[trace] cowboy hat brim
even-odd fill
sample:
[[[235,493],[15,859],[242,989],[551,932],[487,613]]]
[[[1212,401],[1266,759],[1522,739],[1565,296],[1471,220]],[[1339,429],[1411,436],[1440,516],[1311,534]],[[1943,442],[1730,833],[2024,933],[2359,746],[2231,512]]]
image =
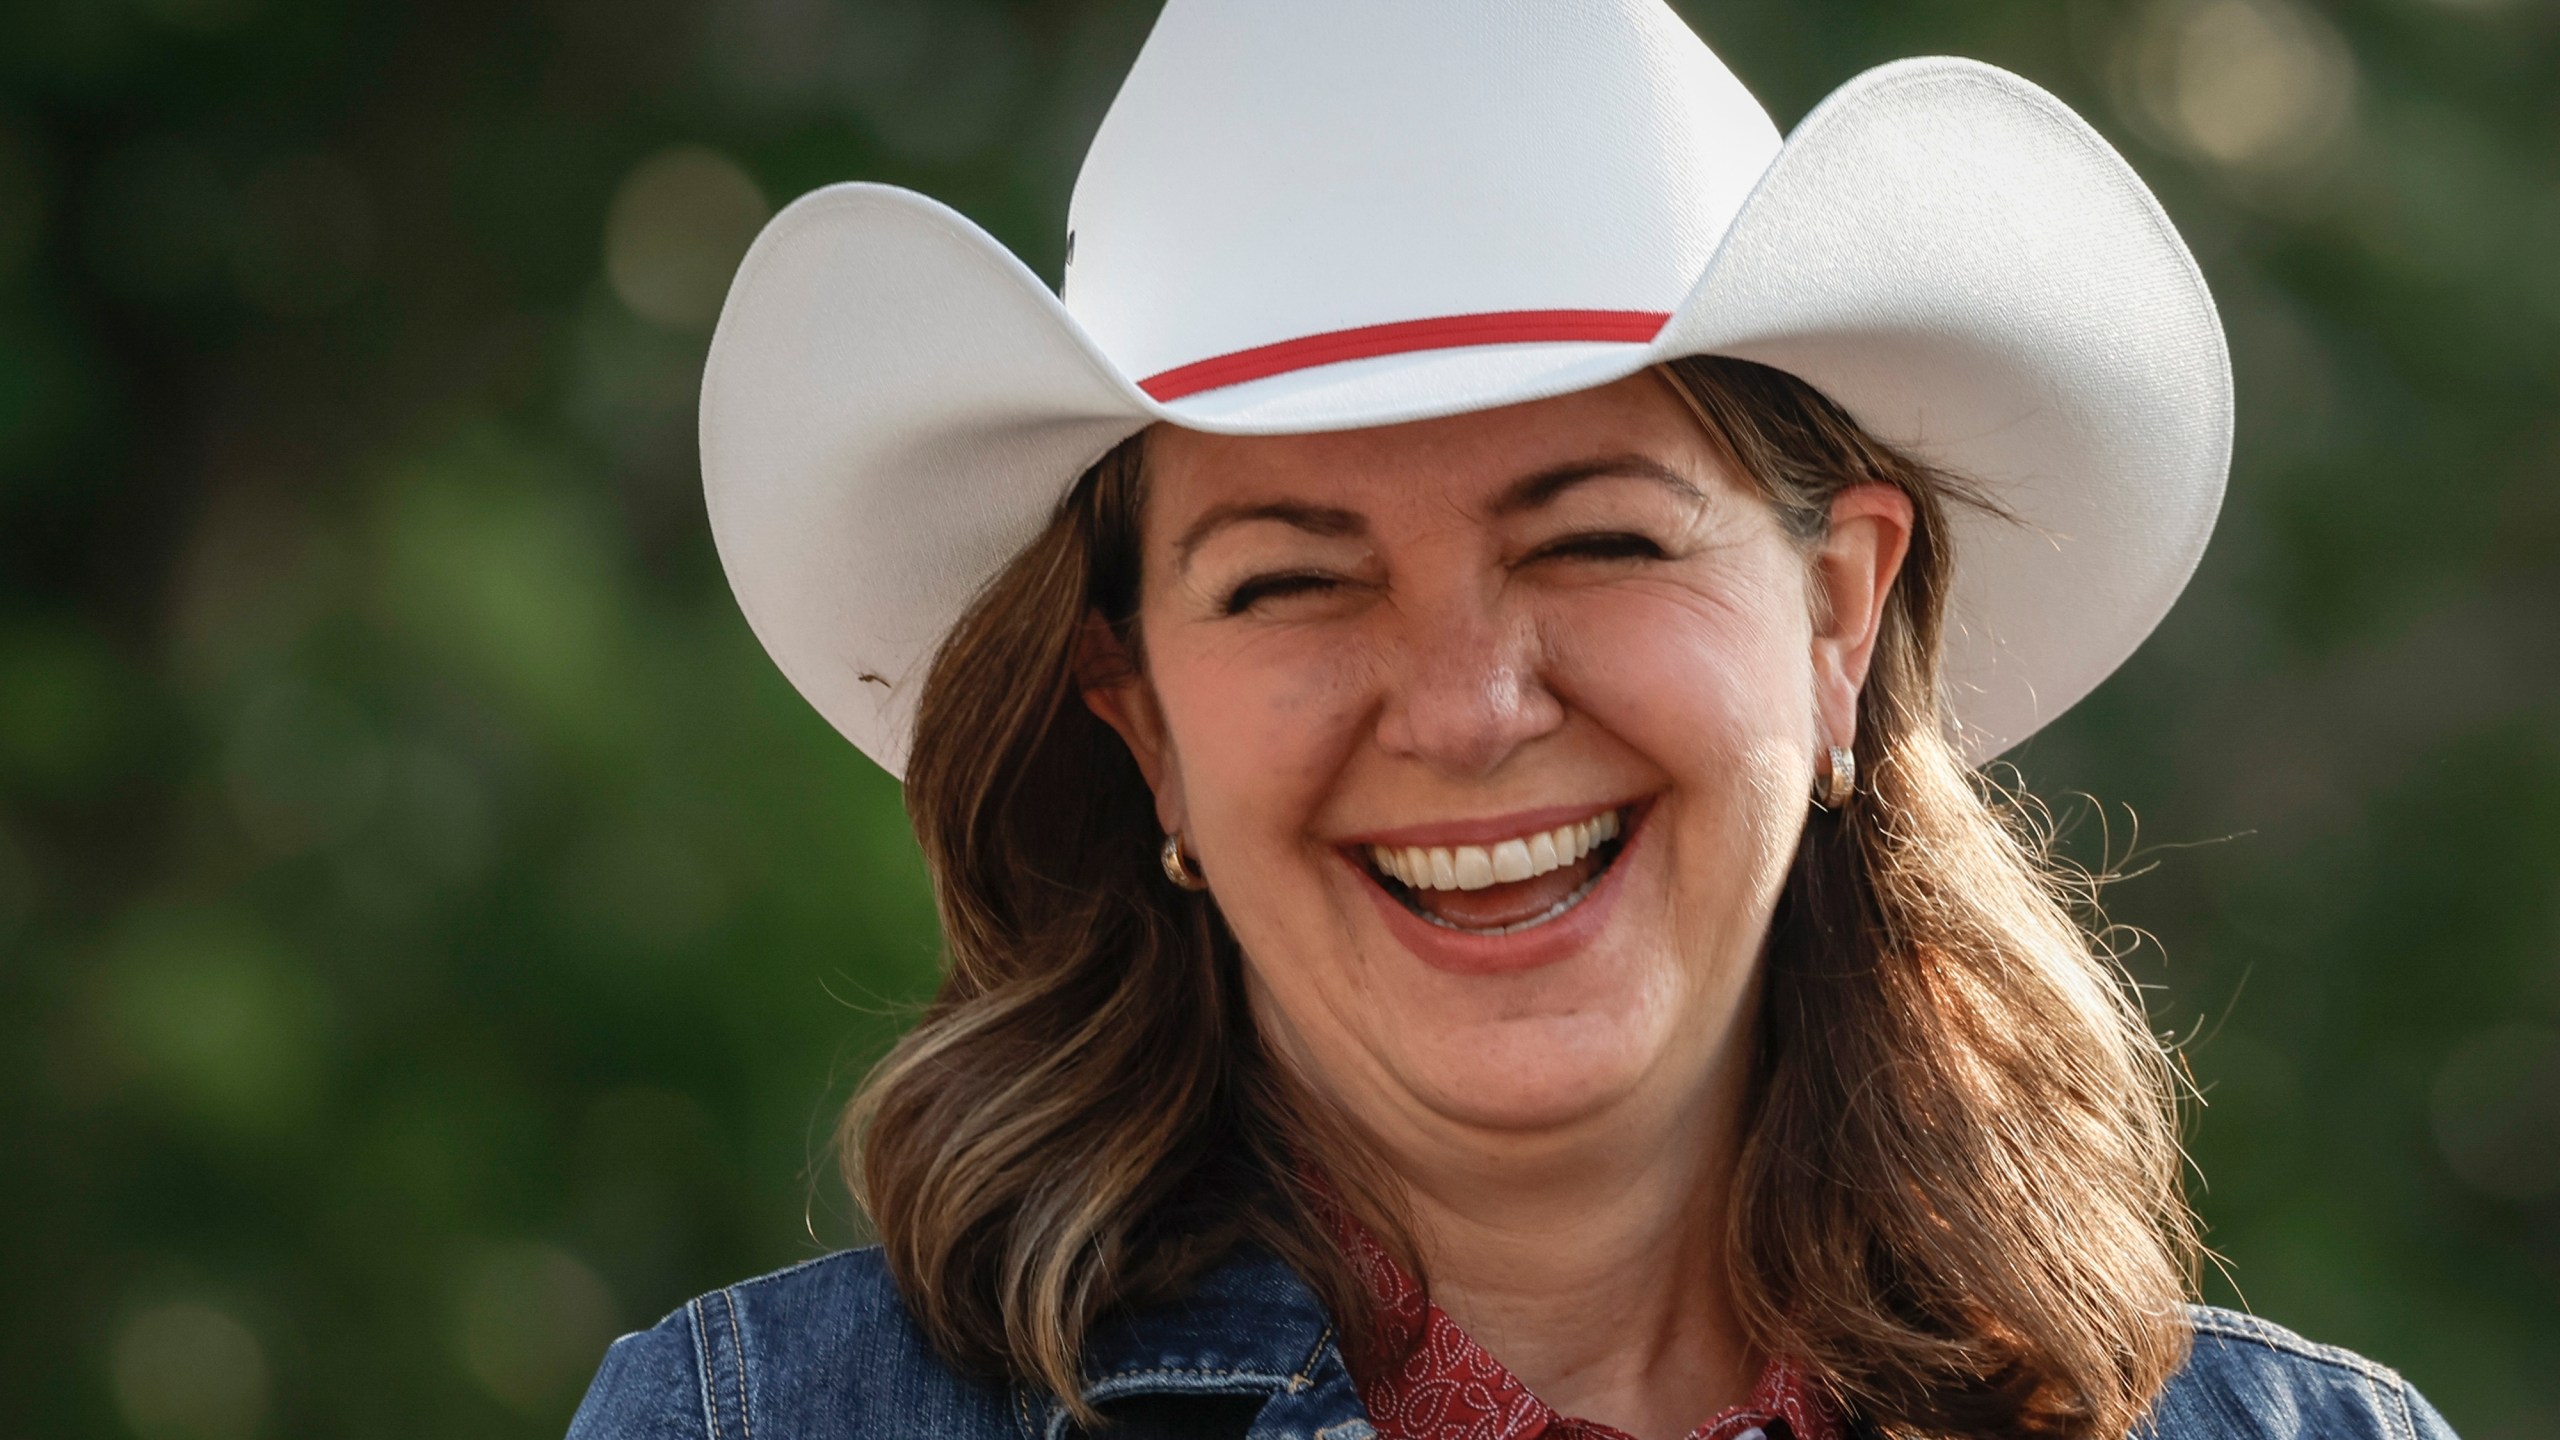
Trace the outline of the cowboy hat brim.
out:
[[[1971,61],[1927,57],[1877,67],[1842,85],[1789,136],[1684,301],[1650,341],[1517,343],[1417,351],[1318,365],[1160,402],[1114,364],[1041,280],[987,233],[940,203],[895,187],[848,183],[813,192],[774,217],[738,269],[705,365],[701,438],[708,509],[723,564],[751,627],[795,686],[847,737],[892,773],[902,772],[924,671],[941,638],[987,581],[1042,528],[1069,485],[1121,439],[1158,420],[1221,434],[1293,433],[1399,423],[1535,400],[1607,383],[1679,355],[1719,354],[1766,363],[1815,384],[1878,437],[1980,485],[2009,515],[1955,514],[1947,673],[1960,750],[1975,762],[2004,751],[2083,697],[2147,636],[2192,574],[2219,509],[2232,434],[2231,380],[2219,319],[2193,258],[2125,160],[2061,102],[2015,75]]]

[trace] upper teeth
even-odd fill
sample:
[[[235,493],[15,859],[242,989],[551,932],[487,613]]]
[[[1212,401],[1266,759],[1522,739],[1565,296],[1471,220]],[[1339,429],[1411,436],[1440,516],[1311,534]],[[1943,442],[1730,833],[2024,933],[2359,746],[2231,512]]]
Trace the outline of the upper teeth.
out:
[[[1595,846],[1617,837],[1620,827],[1619,812],[1612,810],[1583,821],[1486,846],[1466,845],[1443,847],[1370,847],[1370,857],[1380,871],[1418,890],[1473,890],[1526,880],[1571,864],[1589,854]]]

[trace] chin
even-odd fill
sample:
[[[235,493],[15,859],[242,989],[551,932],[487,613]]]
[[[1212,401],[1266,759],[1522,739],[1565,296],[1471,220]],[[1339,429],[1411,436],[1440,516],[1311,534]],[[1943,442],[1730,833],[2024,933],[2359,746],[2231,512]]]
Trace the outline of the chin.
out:
[[[1666,1037],[1640,1033],[1648,1027],[1626,1023],[1629,1018],[1581,1014],[1510,1020],[1408,1038],[1422,1041],[1395,1060],[1415,1095],[1446,1120],[1488,1130],[1533,1131],[1574,1125],[1614,1108],[1642,1090],[1644,1076],[1659,1069]]]

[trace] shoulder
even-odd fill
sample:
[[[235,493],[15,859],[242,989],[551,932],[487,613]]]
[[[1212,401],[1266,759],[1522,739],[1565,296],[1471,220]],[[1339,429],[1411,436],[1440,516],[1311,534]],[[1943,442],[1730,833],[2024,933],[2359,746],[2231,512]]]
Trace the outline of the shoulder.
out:
[[[886,1440],[1014,1435],[1020,1428],[1005,1390],[957,1375],[935,1355],[909,1317],[876,1248],[833,1254],[697,1297],[646,1331],[623,1337],[609,1350],[568,1433],[575,1440]]]
[[[2416,1440],[2453,1440],[2453,1432],[2422,1396],[2393,1370],[2346,1350],[2313,1342],[2270,1322],[2219,1308],[2192,1308],[2193,1348],[2187,1363],[2165,1388],[2142,1435],[2145,1440]]]

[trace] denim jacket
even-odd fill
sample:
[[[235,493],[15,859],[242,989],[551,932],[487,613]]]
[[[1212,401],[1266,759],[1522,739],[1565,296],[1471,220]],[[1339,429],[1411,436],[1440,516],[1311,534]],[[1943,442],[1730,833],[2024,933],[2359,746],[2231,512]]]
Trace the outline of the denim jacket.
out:
[[[1077,1433],[1062,1406],[1034,1388],[963,1377],[941,1362],[910,1320],[877,1249],[838,1253],[697,1298],[648,1331],[623,1337],[610,1350],[569,1430],[570,1440],[1066,1440]],[[1112,1440],[1372,1440],[1374,1434],[1323,1307],[1291,1269],[1267,1256],[1243,1255],[1218,1268],[1187,1301],[1105,1325],[1088,1345],[1088,1400],[1113,1419]],[[2166,1389],[2140,1436],[2154,1440],[2450,1440],[2454,1434],[2432,1407],[2392,1370],[2245,1315],[2198,1307],[2193,1356]]]

